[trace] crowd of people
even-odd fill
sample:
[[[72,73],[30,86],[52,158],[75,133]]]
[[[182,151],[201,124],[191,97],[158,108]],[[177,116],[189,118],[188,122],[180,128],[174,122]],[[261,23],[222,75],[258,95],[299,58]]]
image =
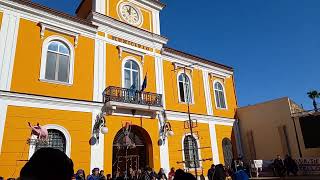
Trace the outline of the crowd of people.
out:
[[[104,171],[97,168],[93,169],[90,175],[86,176],[84,169],[79,169],[75,174],[73,167],[73,162],[67,155],[59,150],[51,148],[42,148],[35,153],[20,171],[20,177],[16,180],[44,180],[42,179],[51,180],[93,180],[165,180],[196,180],[195,176],[181,169],[177,169],[171,168],[170,172],[167,175],[161,167],[157,174],[153,168],[145,167],[144,169],[134,170],[129,168],[128,172],[122,173],[117,173],[113,175],[109,174],[105,175]],[[221,164],[215,165],[213,164],[207,173],[208,180],[249,179],[248,172],[241,158],[232,161],[231,167],[225,167]],[[273,162],[273,168],[275,175],[282,177],[289,174],[297,175],[298,167],[295,161],[288,155],[283,161],[279,155]],[[202,174],[199,177],[204,180],[204,175]],[[7,180],[15,180],[14,178],[10,178]],[[0,177],[1,180],[5,178]]]
[[[282,160],[280,155],[277,155],[277,157],[273,162],[273,166],[274,174],[275,176],[284,177],[285,175],[290,176],[288,175],[293,174],[295,176],[297,175],[298,171],[298,166],[296,162],[291,156],[287,155],[286,156],[284,160]]]

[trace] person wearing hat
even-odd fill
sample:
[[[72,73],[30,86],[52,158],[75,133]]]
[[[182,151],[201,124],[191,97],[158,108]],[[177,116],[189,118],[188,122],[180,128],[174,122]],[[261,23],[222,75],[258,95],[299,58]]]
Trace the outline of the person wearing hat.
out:
[[[99,168],[95,168],[92,170],[92,174],[88,176],[87,180],[100,180],[99,173]]]

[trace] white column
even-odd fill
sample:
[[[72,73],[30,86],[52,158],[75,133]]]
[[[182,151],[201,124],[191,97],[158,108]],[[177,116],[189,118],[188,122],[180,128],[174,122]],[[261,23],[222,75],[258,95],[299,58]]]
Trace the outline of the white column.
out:
[[[161,169],[162,167],[167,175],[168,175],[168,174],[170,170],[169,156],[168,141],[168,136],[167,139],[166,139],[164,144],[160,146],[160,159]],[[164,123],[164,118],[161,112],[158,117],[159,117],[159,131],[161,127]]]
[[[20,18],[18,14],[10,11],[4,11],[2,21],[0,35],[0,86],[0,90],[3,90],[10,91],[14,60],[15,56],[16,47],[18,34],[19,24]]]
[[[106,0],[94,0],[92,1],[92,5],[93,9],[92,10],[94,11],[105,15],[106,13]]]
[[[102,94],[105,89],[106,85],[106,43],[102,40],[96,39],[95,41],[95,45],[94,64],[94,75],[93,94],[93,100],[96,101],[102,102]]]
[[[155,59],[155,63],[156,79],[156,89],[158,94],[162,94],[163,106],[164,110],[166,108],[165,103],[165,94],[164,83],[163,66],[163,61],[161,57],[157,57],[156,55]]]
[[[153,31],[155,34],[159,34],[160,36],[160,15],[159,17],[160,12],[157,10],[153,10],[152,12],[153,18],[152,16],[153,20]]]
[[[5,127],[6,117],[7,112],[7,108],[8,106],[6,102],[2,100],[0,100],[0,153],[1,155],[2,145],[3,139]]]
[[[164,86],[163,67],[163,59],[162,61],[161,57],[155,57],[155,62],[156,80],[156,86],[157,92],[158,94],[162,94],[163,106],[165,110],[165,95]],[[166,174],[170,171],[169,156],[168,141],[166,138],[165,144],[161,145],[160,148],[160,160],[161,166],[164,170]],[[162,113],[159,113],[159,132],[160,134],[160,129],[164,122],[164,118]]]
[[[100,131],[99,134],[99,142],[97,141],[98,142],[94,145],[91,145],[91,158],[90,169],[93,170],[91,169],[98,167],[96,168],[103,169],[104,167],[104,136]],[[92,126],[91,130],[92,130],[95,123],[96,117],[100,112],[101,111],[95,110],[92,113]]]
[[[215,127],[215,123],[210,121],[209,124],[210,135],[211,141],[213,163],[215,164],[219,164],[220,163],[219,159],[219,155],[217,142],[216,131]]]
[[[206,102],[207,112],[208,115],[213,115],[212,101],[211,96],[209,81],[208,75],[208,71],[203,70],[202,73],[203,71],[203,79],[204,89]]]

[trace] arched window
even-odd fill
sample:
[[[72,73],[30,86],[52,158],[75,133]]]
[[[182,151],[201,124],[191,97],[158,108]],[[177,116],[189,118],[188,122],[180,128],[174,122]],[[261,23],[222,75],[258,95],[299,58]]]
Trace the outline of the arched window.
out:
[[[215,82],[214,84],[214,88],[215,98],[216,106],[217,108],[226,109],[226,107],[225,94],[223,85],[219,82]]]
[[[124,65],[124,88],[132,89],[136,90],[140,90],[140,69],[138,63],[133,60],[127,60]]]
[[[185,162],[186,168],[195,168],[195,167],[199,168],[200,166],[199,160],[198,145],[196,139],[191,135],[186,135],[184,139],[184,148],[183,146],[184,152]]]
[[[222,146],[224,158],[225,166],[231,166],[233,157],[232,143],[230,139],[228,138],[224,138],[222,142]]]
[[[40,148],[44,148],[48,147],[60,150],[65,153],[66,153],[66,138],[62,132],[58,130],[54,129],[48,129],[48,143],[44,144],[37,144],[35,147],[35,151],[39,150]]]
[[[191,83],[189,78],[186,74],[182,73],[178,76],[179,91],[180,101],[183,102],[187,102],[191,103],[192,101],[192,100]]]
[[[69,82],[70,66],[70,50],[66,44],[60,41],[54,40],[49,43],[47,51],[46,63],[45,74],[45,79],[50,80],[63,82],[67,83]]]

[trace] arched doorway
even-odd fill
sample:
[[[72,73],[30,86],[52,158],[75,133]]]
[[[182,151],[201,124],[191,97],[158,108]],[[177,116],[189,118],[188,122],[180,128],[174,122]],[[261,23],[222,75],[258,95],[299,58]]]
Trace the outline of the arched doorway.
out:
[[[113,144],[113,149],[112,172],[114,176],[118,173],[124,177],[124,172],[129,171],[130,168],[135,171],[142,168],[148,166],[153,167],[152,154],[152,144],[151,139],[147,131],[142,128],[138,126],[133,125],[129,125],[122,128],[118,131],[114,139]]]
[[[225,166],[229,166],[231,167],[232,162],[233,158],[233,154],[232,143],[230,139],[228,138],[224,138],[222,142],[222,146],[224,158]]]

